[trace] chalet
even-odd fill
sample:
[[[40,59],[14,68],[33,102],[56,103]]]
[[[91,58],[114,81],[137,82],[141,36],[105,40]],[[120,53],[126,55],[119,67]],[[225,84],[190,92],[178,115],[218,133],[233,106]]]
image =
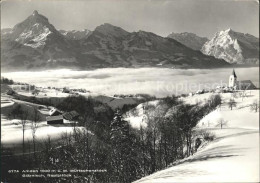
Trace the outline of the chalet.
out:
[[[62,93],[70,93],[70,90],[67,88],[63,88]]]
[[[15,91],[11,89],[10,89],[5,93],[8,95],[14,95],[15,93]]]
[[[49,115],[51,115],[46,117],[47,124],[63,124],[63,119],[62,112],[55,108],[53,108],[49,111]]]
[[[62,112],[55,108],[53,108],[49,111],[49,115],[52,116],[57,116],[62,114]]]
[[[79,114],[75,111],[70,111],[72,112],[67,112],[62,115],[64,119],[71,121],[74,121],[78,119],[79,118]]]
[[[48,116],[46,117],[47,123],[48,124],[63,124],[63,116],[61,115],[57,115],[59,116]]]

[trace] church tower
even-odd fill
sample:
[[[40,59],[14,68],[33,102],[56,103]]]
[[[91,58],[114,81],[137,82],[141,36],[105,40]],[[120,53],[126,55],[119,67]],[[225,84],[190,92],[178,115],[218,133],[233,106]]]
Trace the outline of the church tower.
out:
[[[235,87],[237,83],[237,78],[234,68],[233,71],[229,78],[229,87]]]

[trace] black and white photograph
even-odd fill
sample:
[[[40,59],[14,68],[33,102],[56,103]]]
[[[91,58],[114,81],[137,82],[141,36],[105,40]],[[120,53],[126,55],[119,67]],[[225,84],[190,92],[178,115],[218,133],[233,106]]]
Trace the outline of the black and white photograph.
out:
[[[1,183],[121,183],[240,182],[260,182],[259,149],[259,0],[27,0],[1,0],[1,12],[1,132]]]

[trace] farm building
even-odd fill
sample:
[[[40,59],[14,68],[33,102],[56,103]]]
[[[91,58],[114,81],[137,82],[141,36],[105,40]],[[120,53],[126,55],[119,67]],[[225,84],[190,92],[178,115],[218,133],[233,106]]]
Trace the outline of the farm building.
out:
[[[63,114],[63,118],[70,121],[73,121],[78,119],[79,115],[76,111],[70,111],[72,112],[67,112]]]
[[[52,116],[57,116],[62,114],[62,112],[55,108],[53,108],[49,111],[49,115]]]
[[[48,116],[46,117],[47,123],[48,124],[63,124],[63,116],[61,115],[57,115],[59,116]]]
[[[9,89],[6,94],[9,95],[14,95],[15,93],[15,91],[11,89]]]
[[[251,90],[256,89],[256,87],[252,82],[251,80],[245,80],[241,81],[238,81],[237,84],[237,89],[242,90]]]

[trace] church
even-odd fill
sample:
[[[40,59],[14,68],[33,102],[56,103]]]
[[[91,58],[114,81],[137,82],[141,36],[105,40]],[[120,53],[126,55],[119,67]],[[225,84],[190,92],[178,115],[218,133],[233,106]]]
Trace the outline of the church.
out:
[[[234,69],[233,70],[233,71],[229,78],[229,88],[232,88],[236,90],[251,90],[256,89],[256,87],[252,82],[251,80],[245,80],[239,81],[237,80],[237,76]]]

